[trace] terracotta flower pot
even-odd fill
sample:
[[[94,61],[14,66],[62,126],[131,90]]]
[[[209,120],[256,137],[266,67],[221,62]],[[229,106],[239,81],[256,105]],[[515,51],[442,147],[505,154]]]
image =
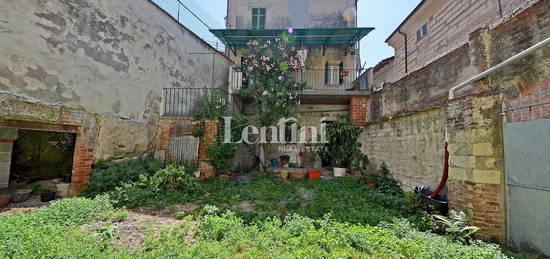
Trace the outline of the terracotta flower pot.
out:
[[[377,187],[377,183],[369,183],[367,184],[373,188],[376,188]]]
[[[356,177],[361,176],[362,176],[362,171],[360,170],[353,170],[352,173],[352,175]]]
[[[9,203],[12,196],[11,191],[7,188],[3,189],[0,189],[0,208],[6,208]]]
[[[291,178],[295,180],[304,178],[305,176],[305,172],[290,172],[290,174]]]
[[[368,182],[364,179],[361,179],[357,182],[360,184],[365,184]]]
[[[309,170],[307,171],[308,179],[312,180],[315,179],[319,179],[321,176],[321,171],[319,170]]]

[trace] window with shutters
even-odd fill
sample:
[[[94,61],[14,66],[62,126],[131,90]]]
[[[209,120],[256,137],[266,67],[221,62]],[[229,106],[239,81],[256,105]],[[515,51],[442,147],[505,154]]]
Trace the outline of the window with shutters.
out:
[[[339,66],[328,66],[327,73],[327,80],[326,84],[329,85],[338,85],[340,82],[340,76],[339,74],[340,70]]]
[[[252,8],[252,29],[265,29],[266,17],[266,8]]]

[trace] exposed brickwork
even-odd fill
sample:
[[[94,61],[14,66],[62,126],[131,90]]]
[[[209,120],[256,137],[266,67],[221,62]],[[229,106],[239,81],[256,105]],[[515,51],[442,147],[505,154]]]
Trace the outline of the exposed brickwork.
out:
[[[367,97],[352,97],[350,101],[350,119],[356,123],[356,125],[360,126],[364,126],[366,125],[367,117],[367,113],[368,107],[367,103],[368,99]]]
[[[23,129],[47,131],[64,132],[76,133],[77,135],[74,153],[72,174],[71,191],[71,196],[78,196],[81,190],[87,186],[91,173],[91,169],[94,159],[94,149],[96,142],[96,123],[95,116],[89,113],[80,110],[61,107],[56,120],[48,123],[26,120],[5,120],[0,125],[1,126]],[[45,117],[40,114],[36,114],[40,118]]]
[[[448,196],[450,201],[449,205],[452,210],[467,211],[471,213],[473,224],[481,228],[478,234],[487,237],[494,237],[504,241],[505,235],[504,227],[505,223],[504,209],[505,211],[503,196],[504,198],[504,186],[501,184],[492,184],[476,183],[469,181],[464,181],[452,179],[448,182],[449,195]]]
[[[433,187],[441,175],[439,168],[443,163],[441,151],[444,129],[448,129],[450,168],[447,192],[451,208],[470,211],[474,224],[482,228],[480,234],[486,237],[495,237],[502,240],[506,237],[506,202],[504,188],[505,180],[501,107],[504,102],[506,107],[537,103],[549,100],[550,84],[548,63],[550,59],[550,52],[545,49],[536,52],[503,68],[496,73],[457,92],[454,100],[448,101],[448,92],[450,88],[493,66],[547,38],[550,33],[550,1],[539,1],[495,28],[482,28],[469,35],[469,42],[419,70],[406,76],[397,82],[385,86],[383,90],[373,93],[368,101],[365,152],[370,155],[375,163],[385,161],[393,175],[407,186],[415,185],[430,181],[427,185]],[[512,122],[550,118],[549,105],[539,105],[531,108],[523,108],[507,114],[508,122]]]
[[[489,237],[495,237],[501,240],[505,239],[505,213],[503,145],[500,112],[500,103],[498,95],[474,95],[454,100],[447,106],[447,125],[449,133],[449,143],[450,163],[448,193],[451,208],[457,210],[466,210],[470,212],[474,224],[482,229],[479,234]]]
[[[507,115],[508,122],[516,122],[543,119],[550,119],[550,104],[536,105],[535,104],[550,100],[550,77],[546,77],[541,83],[533,86],[528,86],[525,82],[521,81],[516,84],[517,89],[519,89],[519,95],[513,98],[508,102],[507,107],[513,107],[534,105],[533,106],[511,110]]]
[[[157,146],[156,151],[162,151],[167,152],[168,148],[169,148],[170,138],[191,135],[192,133],[192,128],[186,125],[191,125],[192,121],[190,118],[163,118],[159,121],[159,125],[157,133]],[[170,158],[165,157],[165,159],[170,160]]]
[[[211,177],[215,176],[215,170],[208,162],[210,158],[208,156],[206,150],[211,143],[215,142],[218,132],[220,123],[217,121],[206,121],[204,127],[204,135],[200,139],[198,160],[199,158],[199,167],[200,175],[201,179],[211,178]]]

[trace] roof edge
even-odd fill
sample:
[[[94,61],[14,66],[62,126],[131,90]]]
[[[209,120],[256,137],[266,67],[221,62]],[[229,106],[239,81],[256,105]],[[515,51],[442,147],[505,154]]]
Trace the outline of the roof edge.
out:
[[[428,0],[422,0],[413,10],[403,21],[390,35],[385,41],[385,43],[386,43],[405,25],[419,9],[421,9]]]

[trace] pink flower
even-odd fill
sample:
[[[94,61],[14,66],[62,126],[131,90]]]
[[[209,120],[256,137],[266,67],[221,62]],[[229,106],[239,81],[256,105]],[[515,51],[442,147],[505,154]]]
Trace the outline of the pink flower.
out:
[[[294,30],[292,27],[289,27],[287,31],[288,31],[289,34],[291,34],[295,31]]]
[[[264,96],[268,95],[267,89],[266,91],[265,89],[262,95]]]

